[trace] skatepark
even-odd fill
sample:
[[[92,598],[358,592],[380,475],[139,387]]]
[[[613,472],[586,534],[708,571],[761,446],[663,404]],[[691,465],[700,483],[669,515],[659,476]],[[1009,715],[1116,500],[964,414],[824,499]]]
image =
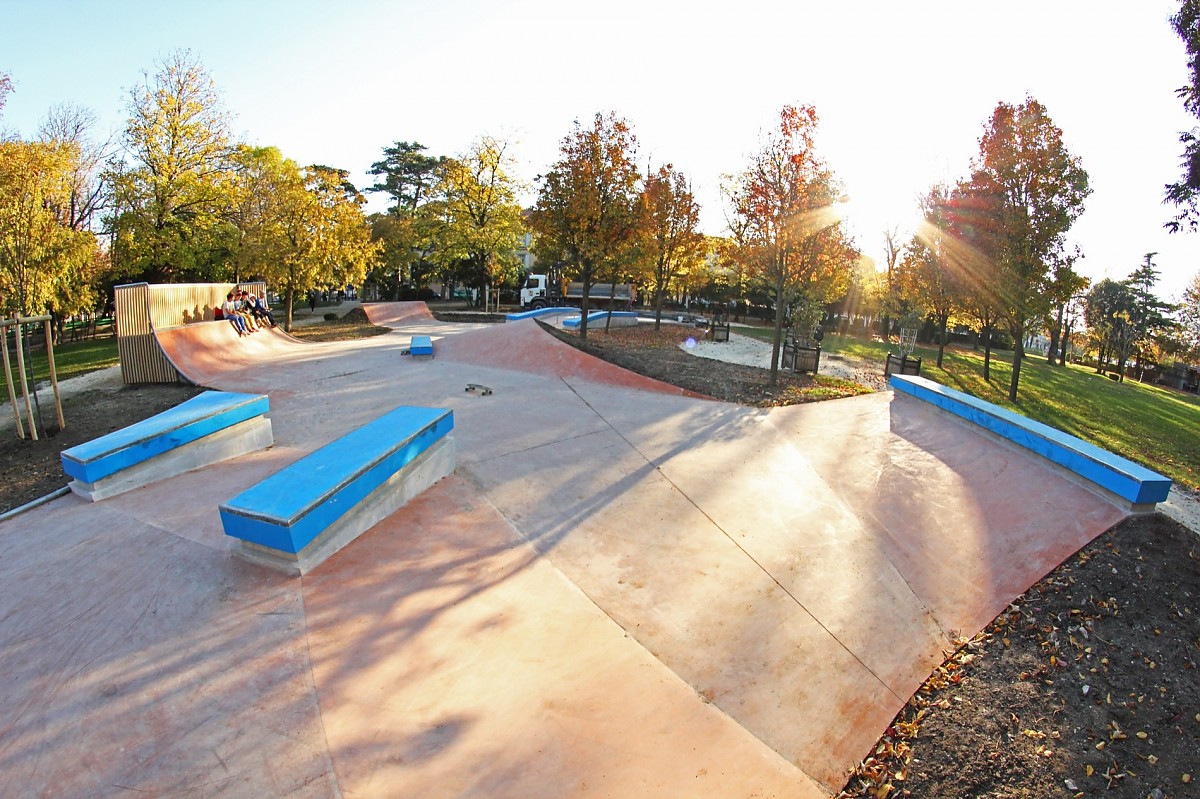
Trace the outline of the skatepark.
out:
[[[272,330],[239,340],[227,324],[200,323],[157,331],[157,345],[178,371],[200,386],[269,396],[275,445],[94,503],[68,495],[2,523],[0,574],[11,607],[0,624],[11,685],[1,700],[0,795],[67,795],[528,796],[830,796],[956,640],[978,631],[1031,584],[1128,512],[1045,463],[898,391],[768,411],[714,402],[598,361],[549,336],[532,320],[489,326],[437,322],[420,303],[365,304],[370,319],[392,333],[350,342],[309,345]],[[452,410],[456,470],[303,577],[288,577],[233,558],[216,509],[239,491],[401,404]],[[430,336],[437,356],[418,361],[407,354],[413,335]]]

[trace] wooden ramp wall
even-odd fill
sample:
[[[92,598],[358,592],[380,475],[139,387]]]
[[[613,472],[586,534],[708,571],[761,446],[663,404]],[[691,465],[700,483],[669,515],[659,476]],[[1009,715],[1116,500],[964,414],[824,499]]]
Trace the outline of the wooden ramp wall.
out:
[[[118,348],[123,380],[126,384],[188,382],[177,371],[161,350],[154,335],[154,331],[187,324],[213,321],[215,309],[219,308],[230,291],[244,289],[258,296],[265,294],[265,284],[261,282],[212,284],[154,284],[140,283],[126,284],[115,287],[116,324]]]

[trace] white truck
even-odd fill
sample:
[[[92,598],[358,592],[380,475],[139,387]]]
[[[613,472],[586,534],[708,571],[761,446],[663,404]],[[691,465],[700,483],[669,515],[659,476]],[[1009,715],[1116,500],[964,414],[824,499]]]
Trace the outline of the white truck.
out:
[[[532,310],[554,306],[580,306],[583,296],[583,282],[568,282],[564,291],[562,282],[547,274],[529,274],[520,294],[520,303],[522,308]],[[593,283],[589,295],[589,307],[606,307],[611,302],[614,307],[628,307],[632,305],[634,294],[632,284],[616,284],[615,288],[611,283]]]

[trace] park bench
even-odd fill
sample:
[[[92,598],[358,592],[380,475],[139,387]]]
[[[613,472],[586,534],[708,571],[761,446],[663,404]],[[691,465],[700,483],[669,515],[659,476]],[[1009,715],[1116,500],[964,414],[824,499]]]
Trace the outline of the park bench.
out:
[[[889,378],[893,389],[929,403],[942,411],[971,422],[989,434],[1036,454],[1100,491],[1126,509],[1136,513],[1153,512],[1156,503],[1166,500],[1173,481],[1138,464],[1042,423],[924,378],[893,373]]]
[[[78,495],[96,501],[172,476],[273,445],[271,422],[265,415],[270,409],[267,396],[214,391],[206,391],[169,410],[130,426],[63,451],[60,457],[64,472],[71,478],[70,489]]]
[[[455,468],[452,412],[447,409],[401,406],[337,439],[275,473],[220,506],[219,510],[225,534],[240,541],[234,553],[245,559],[290,574],[305,574],[450,472]]]
[[[821,352],[820,347],[797,343],[794,331],[789,329],[786,333],[784,338],[780,361],[780,367],[796,372],[818,372]]]
[[[708,337],[715,342],[728,342],[730,334],[730,324],[726,321],[722,321],[718,318],[715,318],[709,327]]]
[[[922,359],[919,357],[914,357],[907,355],[898,355],[888,352],[885,364],[885,377],[895,374],[919,376],[921,367]]]
[[[425,356],[430,358],[434,358],[434,350],[432,341],[430,336],[426,335],[412,335],[409,351],[411,356],[416,357],[420,357]]]

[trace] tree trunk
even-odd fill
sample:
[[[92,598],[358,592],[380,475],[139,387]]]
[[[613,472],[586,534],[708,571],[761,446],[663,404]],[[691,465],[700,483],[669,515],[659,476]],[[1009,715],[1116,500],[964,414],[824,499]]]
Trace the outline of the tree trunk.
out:
[[[1069,342],[1072,324],[1068,321],[1064,326],[1061,338],[1058,364],[1061,368],[1066,366],[1069,349]]]
[[[291,287],[286,292],[286,307],[284,331],[290,333],[292,328],[293,312],[295,292]]]
[[[1012,374],[1009,391],[1009,401],[1013,403],[1017,403],[1018,388],[1020,375],[1020,371],[1024,354],[1023,337],[1025,332],[1023,326],[1019,326],[1012,329],[1014,344]]]
[[[943,358],[947,335],[946,331],[948,320],[948,313],[942,313],[939,318],[939,345],[936,365],[939,369],[943,368]]]
[[[982,334],[984,338],[984,360],[983,377],[986,382],[990,382],[990,370],[991,348],[992,341],[990,324],[985,323]]]
[[[654,329],[657,333],[660,329],[662,311],[663,297],[663,286],[656,286],[655,299],[655,318]]]
[[[580,336],[582,340],[587,340],[587,325],[589,308],[590,292],[592,284],[592,271],[591,267],[585,264],[581,274],[582,286],[580,331]]]
[[[781,347],[784,313],[783,300],[784,278],[781,268],[780,275],[776,285],[776,298],[775,321],[769,381],[769,385],[773,387],[777,384],[777,378]]]
[[[1056,365],[1057,355],[1058,351],[1059,339],[1062,330],[1065,305],[1058,306],[1055,324],[1051,326],[1050,335],[1050,341],[1046,357],[1049,365]]]

